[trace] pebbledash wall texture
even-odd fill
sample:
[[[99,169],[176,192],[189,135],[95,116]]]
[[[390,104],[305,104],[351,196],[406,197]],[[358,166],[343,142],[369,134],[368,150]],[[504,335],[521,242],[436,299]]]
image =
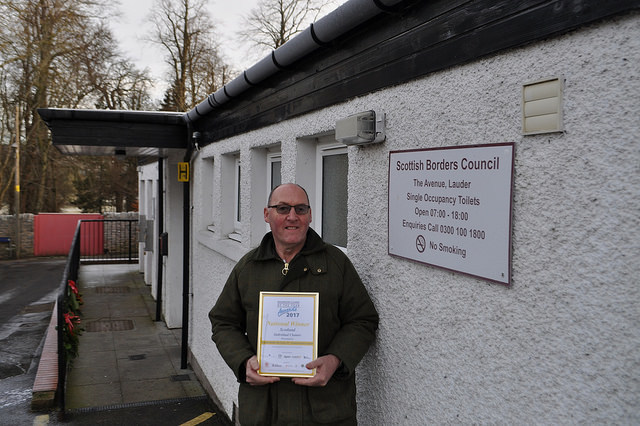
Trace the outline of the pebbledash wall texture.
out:
[[[375,109],[386,113],[387,137],[384,143],[363,147],[349,147],[348,218],[348,252],[374,300],[381,317],[377,340],[357,370],[359,421],[362,425],[470,423],[491,424],[522,423],[555,424],[605,423],[628,424],[640,423],[640,287],[637,280],[640,275],[640,115],[637,103],[640,92],[640,20],[635,13],[447,70],[255,131],[205,146],[194,161],[193,284],[190,346],[194,361],[230,416],[237,401],[237,382],[212,343],[207,313],[216,300],[233,265],[247,250],[256,245],[265,230],[262,214],[264,181],[255,181],[264,150],[277,145],[282,153],[282,181],[304,181],[304,145],[310,137],[333,132],[336,120],[359,111]],[[389,151],[515,141],[512,244],[512,287],[390,256],[387,250]],[[550,77],[564,78],[564,132],[527,136],[521,134],[522,84]],[[242,165],[242,212],[252,212],[251,220],[242,221],[241,242],[229,241],[220,221],[227,203],[222,190],[229,156],[238,154]]]

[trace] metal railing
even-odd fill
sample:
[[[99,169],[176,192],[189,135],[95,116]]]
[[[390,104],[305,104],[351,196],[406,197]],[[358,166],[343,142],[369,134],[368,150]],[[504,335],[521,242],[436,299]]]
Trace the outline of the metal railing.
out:
[[[70,361],[69,357],[74,351],[73,344],[70,340],[70,328],[73,328],[74,318],[78,313],[73,310],[73,293],[78,291],[77,286],[80,263],[133,263],[138,261],[138,219],[118,219],[116,220],[80,220],[77,225],[70,249],[62,279],[59,285],[55,316],[57,316],[58,378],[56,393],[56,400],[62,418],[65,414],[65,393],[67,368]],[[75,337],[80,332],[76,328]]]
[[[62,279],[59,288],[56,306],[57,326],[58,379],[57,383],[56,396],[57,405],[60,408],[62,417],[64,417],[66,404],[65,397],[66,377],[68,360],[67,353],[65,349],[65,316],[69,314],[69,285],[70,281],[77,282],[80,260],[80,250],[81,220],[77,225],[70,249]]]
[[[138,219],[113,219],[111,220],[82,220],[81,237],[81,263],[135,263],[138,261],[139,223]]]

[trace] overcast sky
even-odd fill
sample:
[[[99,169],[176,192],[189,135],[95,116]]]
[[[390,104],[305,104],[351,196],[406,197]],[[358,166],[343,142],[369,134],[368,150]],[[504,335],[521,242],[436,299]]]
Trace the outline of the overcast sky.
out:
[[[140,69],[148,68],[155,79],[160,80],[167,69],[163,59],[164,52],[159,47],[143,40],[150,33],[152,28],[147,21],[154,0],[122,0],[120,4],[121,18],[112,21],[111,25],[125,55],[134,61]],[[209,0],[209,8],[221,45],[222,52],[228,61],[240,70],[250,67],[255,61],[249,62],[235,40],[235,31],[242,19],[242,15],[247,13],[257,4],[258,0]],[[161,98],[165,87],[158,87],[154,94],[156,98]]]
[[[123,16],[117,20],[113,20],[111,25],[124,53],[138,65],[140,69],[148,68],[153,78],[160,81],[166,72],[166,66],[163,59],[165,53],[157,46],[143,40],[151,31],[150,24],[146,21],[155,0],[121,0],[120,7]],[[236,31],[242,20],[242,16],[248,14],[251,9],[257,6],[258,0],[209,0],[209,7],[223,55],[228,62],[241,71],[250,67],[263,57],[250,57],[245,53],[245,48],[236,41]],[[162,98],[165,88],[157,86],[153,96],[157,98]],[[335,6],[326,10],[328,13],[347,0],[334,0]]]

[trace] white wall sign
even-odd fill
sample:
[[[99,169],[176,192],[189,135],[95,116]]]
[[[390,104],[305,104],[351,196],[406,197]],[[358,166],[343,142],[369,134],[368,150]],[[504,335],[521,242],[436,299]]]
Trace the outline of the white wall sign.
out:
[[[389,229],[388,248],[389,254],[448,269],[507,285],[511,284],[511,211],[514,147],[514,142],[488,145],[475,145],[404,151],[391,151],[389,155],[388,225]]]

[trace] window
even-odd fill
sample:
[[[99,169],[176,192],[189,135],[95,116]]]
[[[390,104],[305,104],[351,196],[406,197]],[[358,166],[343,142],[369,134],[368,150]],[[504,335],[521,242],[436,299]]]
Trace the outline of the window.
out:
[[[233,200],[234,210],[234,231],[228,237],[240,242],[241,226],[242,219],[241,200],[241,164],[239,154],[234,157],[234,182],[233,186],[234,196]]]
[[[245,173],[244,179],[250,182],[249,190],[251,194],[244,194],[243,196],[250,199],[250,206],[245,208],[243,218],[245,233],[248,229],[248,235],[243,235],[243,240],[253,246],[258,246],[265,233],[270,231],[269,225],[264,222],[264,208],[267,203],[267,198],[273,187],[278,186],[281,182],[281,147],[279,142],[271,145],[253,148],[249,150],[250,172],[250,176],[245,176],[249,169],[248,167],[244,167]],[[247,185],[243,186],[247,191]]]
[[[282,183],[281,174],[281,153],[270,153],[267,157],[267,164],[268,162],[267,173],[268,173],[267,180],[268,184],[267,193],[269,193],[276,187]]]
[[[320,135],[298,138],[296,166],[296,182],[307,190],[312,208],[313,219],[311,226],[325,241],[344,249],[347,247],[348,190],[348,152],[346,146],[337,142],[333,133]]]
[[[325,241],[343,248],[347,247],[348,188],[348,158],[347,149],[344,145],[333,142],[321,142],[317,144],[316,161],[316,180],[315,203],[313,212],[316,229]]]
[[[270,151],[267,155],[267,167],[266,171],[267,173],[266,180],[267,184],[266,191],[267,197],[263,197],[266,205],[268,195],[273,189],[282,183],[281,170],[281,153],[278,151]],[[270,226],[267,222],[265,225],[266,232],[271,231]]]
[[[215,188],[216,183],[214,179],[214,161],[213,157],[203,159],[198,181],[200,184],[196,186],[200,188],[198,196],[201,201],[202,211],[204,213],[197,218],[199,226],[201,226],[210,231],[215,232],[215,226],[220,224],[219,217],[214,201],[214,194],[211,188]],[[195,181],[196,176],[194,176]]]
[[[343,247],[347,247],[347,212],[348,208],[347,195],[347,182],[348,160],[346,152],[325,151],[322,156],[322,231],[323,239],[332,244]]]
[[[241,236],[242,228],[241,224],[243,215],[241,202],[242,198],[241,189],[241,170],[240,153],[234,153],[224,154],[220,156],[220,183],[218,186],[220,191],[219,218],[214,218],[220,225],[215,227],[216,231],[232,240],[241,241]]]
[[[234,207],[235,205],[234,214],[235,221],[238,228],[241,221],[241,167],[239,158],[235,158],[234,167]]]

